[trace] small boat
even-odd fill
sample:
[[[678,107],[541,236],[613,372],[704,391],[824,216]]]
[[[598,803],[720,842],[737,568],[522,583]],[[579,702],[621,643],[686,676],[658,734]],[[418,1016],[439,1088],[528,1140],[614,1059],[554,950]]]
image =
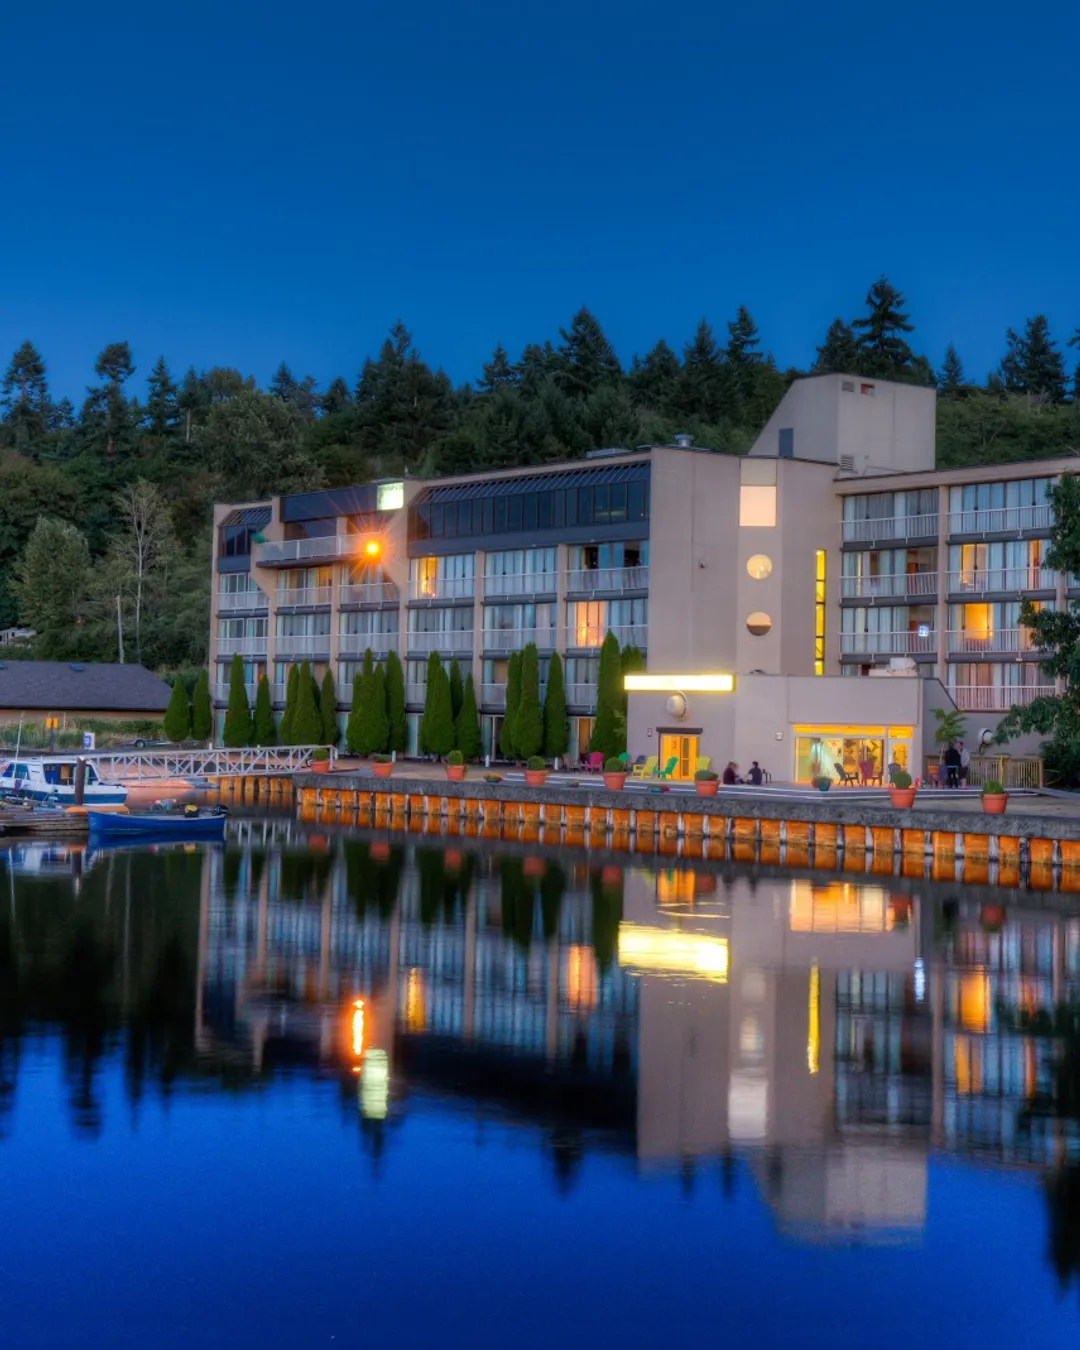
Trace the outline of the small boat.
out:
[[[0,760],[0,794],[17,799],[62,807],[75,805],[75,778],[78,756],[45,756],[23,759],[13,758]],[[86,807],[124,805],[129,791],[121,784],[102,782],[92,761],[86,760],[83,800]]]
[[[207,839],[223,840],[227,812],[220,808],[200,808],[191,804],[180,808],[153,808],[133,813],[122,813],[87,809],[90,834],[93,840],[110,839],[142,839],[148,842],[186,841]]]

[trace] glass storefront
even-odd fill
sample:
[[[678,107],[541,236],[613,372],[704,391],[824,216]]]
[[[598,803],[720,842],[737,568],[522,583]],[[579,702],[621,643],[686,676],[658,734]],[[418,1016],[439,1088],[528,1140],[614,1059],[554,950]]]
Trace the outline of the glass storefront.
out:
[[[911,771],[912,757],[911,748],[913,729],[909,727],[808,726],[795,728],[795,753],[794,782],[810,782],[814,777],[824,776],[838,781],[841,773],[855,775],[860,781],[880,778],[887,783],[889,766],[893,765]]]

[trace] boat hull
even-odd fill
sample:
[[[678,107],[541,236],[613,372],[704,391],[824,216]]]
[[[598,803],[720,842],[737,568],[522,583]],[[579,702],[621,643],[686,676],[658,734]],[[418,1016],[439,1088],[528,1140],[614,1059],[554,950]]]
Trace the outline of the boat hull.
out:
[[[170,840],[224,839],[226,815],[217,813],[186,817],[181,815],[172,816],[164,813],[128,814],[98,811],[91,808],[86,812],[91,836],[96,838],[123,839],[144,839],[155,842],[164,842]]]

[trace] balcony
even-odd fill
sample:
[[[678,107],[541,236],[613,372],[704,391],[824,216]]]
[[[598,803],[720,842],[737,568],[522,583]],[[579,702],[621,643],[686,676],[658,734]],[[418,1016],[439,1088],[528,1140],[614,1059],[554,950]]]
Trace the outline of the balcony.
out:
[[[238,653],[242,656],[255,656],[264,657],[267,651],[268,641],[268,635],[264,634],[260,636],[251,636],[219,638],[217,644],[217,655],[222,656],[228,656]]]
[[[1053,685],[984,686],[980,685],[959,685],[949,687],[948,691],[959,709],[966,711],[1004,712],[1015,706],[1026,706],[1036,698],[1052,696],[1056,693]]]
[[[364,539],[355,533],[284,541],[272,541],[254,544],[253,557],[255,564],[265,566],[283,566],[348,559],[362,559]]]
[[[594,710],[596,701],[596,684],[584,683],[570,683],[565,686],[565,698],[568,707]]]
[[[406,688],[406,702],[410,705],[421,705],[425,702],[426,696],[426,683],[407,683]]]
[[[328,607],[331,603],[332,586],[320,586],[297,589],[282,589],[277,592],[277,608],[302,607]]]
[[[938,538],[939,516],[937,512],[930,514],[900,517],[886,517],[857,520],[843,520],[842,525],[842,542],[874,544],[880,541],[899,540],[928,540]]]
[[[1049,503],[1035,505],[956,511],[949,511],[948,524],[949,534],[1017,534],[1034,531],[1048,531],[1053,521],[1053,509]]]
[[[475,577],[444,578],[440,577],[413,577],[410,584],[409,600],[414,603],[461,600],[475,598]]]
[[[287,684],[284,682],[274,682],[271,687],[272,700],[274,704],[284,704],[286,700],[287,690]]]
[[[471,653],[473,649],[473,629],[463,631],[451,630],[439,632],[408,632],[406,636],[406,646],[409,653],[428,654],[432,652],[447,653]]]
[[[571,570],[567,573],[566,594],[620,593],[648,590],[648,566],[634,566],[630,567]]]
[[[339,592],[339,605],[344,606],[350,605],[373,606],[388,604],[399,604],[400,592],[396,584],[390,581],[364,583],[343,585]]]
[[[297,657],[304,658],[329,655],[331,643],[331,634],[304,634],[288,635],[278,634],[275,641],[275,651],[278,659],[286,660]]]
[[[483,708],[501,710],[505,709],[506,701],[506,684],[487,684],[481,685],[481,704]]]
[[[494,629],[484,630],[482,637],[482,651],[509,652],[520,651],[530,643],[535,643],[538,648],[545,650],[554,650],[556,642],[556,631],[550,628],[542,629]]]
[[[917,630],[840,633],[840,656],[900,656],[935,655],[937,648],[937,634],[933,630],[923,635]]]
[[[567,650],[596,650],[600,648],[608,632],[612,632],[621,646],[634,646],[644,650],[647,644],[647,625],[605,626],[589,624],[578,624],[567,629],[565,633],[566,645]]]
[[[993,592],[1015,593],[1029,591],[1055,591],[1057,583],[1057,573],[1050,569],[1037,567],[968,569],[948,573],[948,589],[950,594],[967,594]]]
[[[1019,654],[1036,651],[1031,631],[1023,627],[987,631],[980,630],[950,630],[947,634],[947,652],[951,655],[978,655]]]
[[[267,611],[269,603],[267,595],[261,590],[242,592],[219,592],[216,597],[216,608],[218,613]]]
[[[398,648],[398,633],[341,633],[338,640],[339,656],[345,659],[362,657],[369,647],[376,660],[384,659],[390,651]]]
[[[895,599],[906,600],[912,597],[937,597],[938,572],[927,572],[850,576],[841,576],[841,596],[845,599]]]
[[[557,594],[557,575],[554,571],[545,573],[523,573],[492,575],[485,576],[483,580],[484,599],[520,596],[551,595]]]
[[[213,697],[215,702],[227,704],[230,694],[230,682],[216,682],[213,687]],[[253,704],[256,696],[257,688],[257,683],[246,683],[244,687],[246,692],[249,704]]]

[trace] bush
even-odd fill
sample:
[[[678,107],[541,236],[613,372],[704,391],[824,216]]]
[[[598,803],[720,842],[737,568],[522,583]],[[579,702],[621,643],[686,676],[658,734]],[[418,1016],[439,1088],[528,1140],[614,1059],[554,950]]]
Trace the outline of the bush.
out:
[[[603,767],[604,772],[610,774],[626,772],[626,766],[624,762],[617,757],[611,757],[605,760]]]
[[[719,776],[718,773],[710,769],[701,769],[696,771],[694,776],[695,781],[710,782],[717,781]]]
[[[456,766],[462,766],[465,762],[465,757],[461,751],[456,749],[449,752],[446,756],[445,761],[447,765]]]
[[[541,757],[537,755],[532,755],[526,762],[526,768],[531,771],[541,771],[546,770],[547,766],[546,761]]]
[[[330,756],[329,751],[324,748],[319,748],[312,751],[311,760],[314,762],[323,762],[329,760]]]
[[[811,780],[812,786],[820,790],[824,784],[826,786],[831,786],[832,780],[829,776],[821,775],[820,776],[816,776]]]
[[[381,764],[393,762],[390,755],[380,753],[372,755],[371,758],[372,762]]]
[[[891,786],[904,791],[912,786],[912,777],[906,770],[898,769],[893,772],[890,780]]]
[[[982,785],[982,795],[1001,795],[1005,793],[1005,789],[999,781],[995,780],[989,780]]]

